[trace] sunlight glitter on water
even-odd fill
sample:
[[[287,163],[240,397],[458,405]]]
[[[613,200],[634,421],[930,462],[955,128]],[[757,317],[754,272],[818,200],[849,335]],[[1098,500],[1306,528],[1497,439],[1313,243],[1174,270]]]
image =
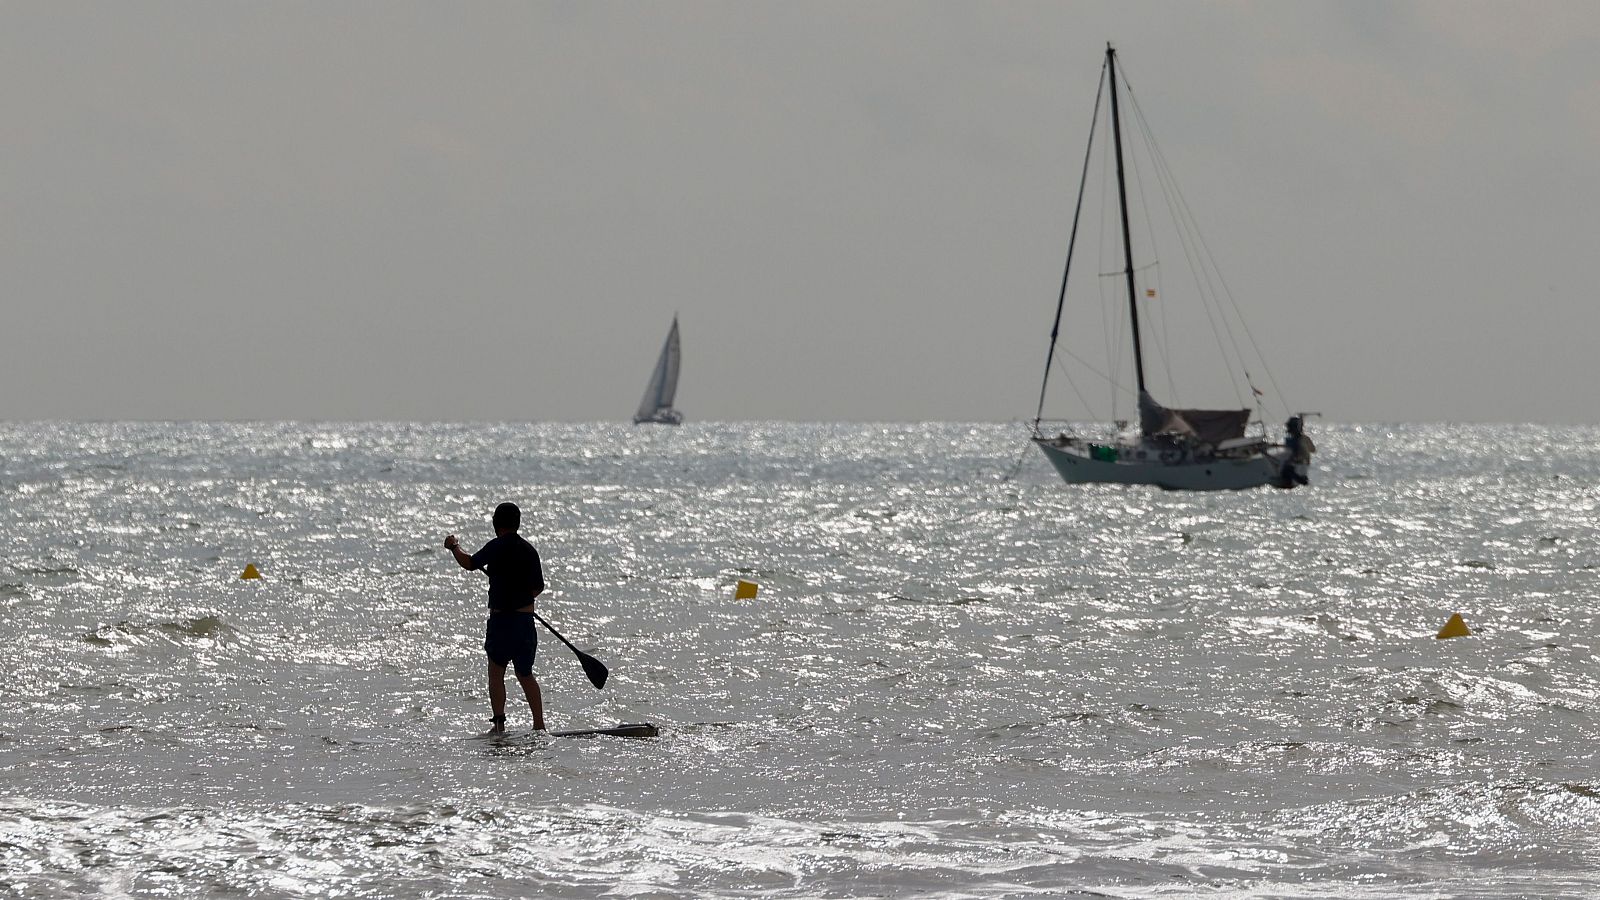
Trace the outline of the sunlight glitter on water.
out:
[[[1591,603],[1600,573],[1600,434],[1594,430],[1443,426],[1327,427],[1312,489],[1200,495],[1061,484],[1032,456],[1017,483],[998,480],[1024,449],[1016,426],[703,425],[650,431],[607,425],[199,425],[0,425],[0,522],[19,539],[0,571],[0,772],[0,881],[18,893],[167,895],[526,896],[1051,896],[1075,889],[1116,896],[1204,892],[1235,896],[1593,895],[1597,659]],[[486,716],[481,656],[483,585],[442,555],[444,532],[486,541],[489,509],[502,497],[520,501],[553,588],[543,607],[565,633],[612,666],[612,682],[597,693],[555,640],[542,640],[538,666],[556,727],[649,719],[664,726],[658,741],[473,741]],[[1475,637],[1437,642],[1432,634],[1459,610]],[[762,584],[757,601],[732,600],[736,578]],[[1511,439],[1532,450],[1511,470],[1500,451]],[[264,581],[237,580],[245,562],[260,565]]]

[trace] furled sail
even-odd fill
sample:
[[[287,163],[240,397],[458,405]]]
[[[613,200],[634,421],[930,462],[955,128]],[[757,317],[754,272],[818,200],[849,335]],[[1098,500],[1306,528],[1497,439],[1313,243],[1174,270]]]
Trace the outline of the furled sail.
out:
[[[1243,436],[1250,418],[1250,409],[1229,410],[1177,409],[1164,407],[1150,396],[1148,392],[1140,392],[1139,404],[1141,432],[1146,436],[1161,435],[1182,435],[1200,443],[1214,445]]]
[[[675,317],[635,417],[636,422],[653,419],[659,413],[670,411],[674,402],[680,366],[680,346],[678,321]]]

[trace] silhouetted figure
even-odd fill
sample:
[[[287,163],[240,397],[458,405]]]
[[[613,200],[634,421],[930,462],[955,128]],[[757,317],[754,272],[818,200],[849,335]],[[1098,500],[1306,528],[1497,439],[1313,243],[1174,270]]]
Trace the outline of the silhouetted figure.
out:
[[[1308,485],[1309,479],[1303,471],[1315,449],[1311,437],[1303,432],[1303,416],[1296,415],[1289,418],[1286,423],[1285,448],[1289,451],[1280,474],[1280,479],[1286,484]]]
[[[486,625],[484,649],[488,659],[488,684],[492,713],[492,733],[505,732],[505,670],[508,663],[514,664],[517,678],[524,691],[532,713],[536,730],[545,731],[541,691],[533,672],[537,643],[534,599],[546,588],[538,551],[517,533],[520,526],[520,509],[507,501],[494,509],[493,520],[496,537],[471,556],[465,553],[455,535],[446,536],[444,543],[461,567],[469,570],[484,569],[489,577],[489,615]]]

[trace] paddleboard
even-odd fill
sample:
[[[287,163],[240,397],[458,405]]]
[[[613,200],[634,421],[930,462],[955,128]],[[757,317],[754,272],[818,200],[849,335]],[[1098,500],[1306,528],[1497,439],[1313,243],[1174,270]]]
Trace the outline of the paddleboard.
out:
[[[636,723],[634,724],[624,724],[603,728],[555,731],[549,733],[553,737],[579,737],[610,736],[636,738],[653,738],[659,735],[658,727],[651,723]]]

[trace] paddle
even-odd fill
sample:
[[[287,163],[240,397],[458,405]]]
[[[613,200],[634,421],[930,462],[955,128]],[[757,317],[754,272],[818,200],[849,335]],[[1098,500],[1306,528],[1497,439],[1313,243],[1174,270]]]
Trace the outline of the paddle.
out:
[[[589,679],[598,690],[603,688],[608,677],[607,667],[597,659],[580,650],[562,635],[541,616],[535,612],[533,617],[553,635],[575,653]]]

